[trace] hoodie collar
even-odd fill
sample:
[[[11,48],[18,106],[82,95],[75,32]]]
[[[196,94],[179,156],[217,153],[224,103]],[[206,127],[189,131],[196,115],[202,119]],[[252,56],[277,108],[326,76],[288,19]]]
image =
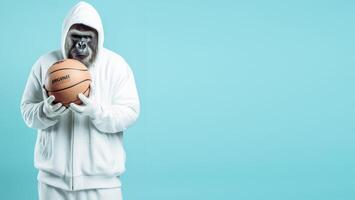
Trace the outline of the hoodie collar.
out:
[[[98,33],[98,46],[97,50],[98,50],[96,58],[93,64],[97,63],[97,62],[100,57],[101,52],[103,47],[104,37],[104,33],[101,19],[96,9],[91,5],[85,2],[81,1],[72,8],[67,15],[63,23],[62,27],[61,50],[64,59],[68,58],[67,57],[65,53],[65,40],[68,32],[71,26],[78,23],[86,25],[91,27],[95,29]]]

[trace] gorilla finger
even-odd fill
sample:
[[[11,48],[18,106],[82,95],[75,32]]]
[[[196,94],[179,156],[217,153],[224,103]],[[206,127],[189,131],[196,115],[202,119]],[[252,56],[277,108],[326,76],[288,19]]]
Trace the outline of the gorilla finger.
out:
[[[47,92],[44,87],[43,89],[42,87],[42,93],[43,99],[47,99],[48,97]]]
[[[52,103],[55,99],[56,98],[52,95],[50,96],[46,99],[46,101],[49,105],[52,104]]]
[[[53,104],[52,109],[53,111],[57,111],[58,109],[62,107],[62,103],[58,103],[54,105]]]
[[[68,113],[70,109],[69,109],[64,106],[62,107],[64,107],[64,111],[62,111],[60,115],[63,115],[67,113],[67,111]]]
[[[81,93],[80,94],[79,92],[78,97],[85,105],[90,104],[90,100],[84,95]]]
[[[64,114],[62,113],[67,109],[65,108],[67,107],[63,106],[61,107],[57,110],[54,112],[58,115]]]
[[[79,113],[83,112],[84,108],[81,106],[77,105],[73,103],[70,103],[70,107],[69,108],[74,111]]]

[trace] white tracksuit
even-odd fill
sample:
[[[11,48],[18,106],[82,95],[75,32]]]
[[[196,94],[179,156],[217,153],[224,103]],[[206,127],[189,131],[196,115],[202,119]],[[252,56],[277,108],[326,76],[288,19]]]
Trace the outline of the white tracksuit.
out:
[[[21,110],[24,121],[29,127],[38,129],[34,155],[34,165],[39,171],[37,178],[40,185],[43,183],[47,187],[40,187],[42,193],[57,190],[67,191],[69,193],[74,191],[87,192],[101,188],[120,188],[121,184],[119,177],[125,170],[125,153],[122,142],[124,130],[135,122],[139,114],[140,108],[139,99],[132,70],[121,56],[103,47],[104,34],[100,17],[95,9],[90,5],[84,2],[80,2],[72,8],[64,22],[62,32],[61,50],[54,51],[41,56],[33,66],[28,79],[21,101]],[[92,89],[89,96],[100,104],[102,112],[98,112],[96,117],[93,121],[88,117],[79,115],[71,111],[56,119],[50,119],[45,116],[42,110],[43,102],[41,87],[44,83],[46,70],[55,62],[66,57],[64,51],[65,38],[70,26],[79,23],[95,28],[98,33],[98,55],[95,61],[89,68],[92,78]],[[42,189],[54,187],[50,190]]]

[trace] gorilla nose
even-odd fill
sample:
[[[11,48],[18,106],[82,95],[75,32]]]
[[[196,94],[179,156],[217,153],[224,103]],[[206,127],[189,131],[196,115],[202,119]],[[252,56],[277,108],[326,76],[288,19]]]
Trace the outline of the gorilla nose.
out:
[[[77,46],[78,49],[82,50],[86,48],[86,43],[82,41],[81,41],[79,42],[78,42],[76,46]]]

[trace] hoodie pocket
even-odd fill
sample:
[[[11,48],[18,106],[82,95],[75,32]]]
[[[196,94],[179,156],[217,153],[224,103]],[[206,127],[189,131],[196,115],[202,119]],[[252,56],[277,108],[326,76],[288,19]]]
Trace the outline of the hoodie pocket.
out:
[[[103,134],[99,133],[92,134],[89,150],[90,152],[89,161],[88,159],[89,163],[83,165],[84,171],[85,173],[94,174],[106,174],[112,164],[112,151],[111,153],[109,149],[109,145],[107,142],[107,136]]]
[[[52,133],[44,130],[40,132],[39,144],[39,149],[40,157],[44,160],[48,160],[52,155]]]
[[[125,165],[125,153],[122,142],[122,133],[116,133],[114,134],[106,134],[107,146],[108,150],[110,153],[111,158],[110,167],[110,173],[113,174],[118,174],[122,173],[125,169],[124,163]]]
[[[91,138],[91,143],[89,151],[90,153],[89,159],[87,163],[82,165],[83,172],[84,174],[97,175],[97,174],[104,175],[108,175],[112,176],[118,172],[122,172],[124,167],[122,166],[123,162],[122,161],[123,157],[122,155],[123,151],[120,140],[119,135],[102,133],[94,132]]]

